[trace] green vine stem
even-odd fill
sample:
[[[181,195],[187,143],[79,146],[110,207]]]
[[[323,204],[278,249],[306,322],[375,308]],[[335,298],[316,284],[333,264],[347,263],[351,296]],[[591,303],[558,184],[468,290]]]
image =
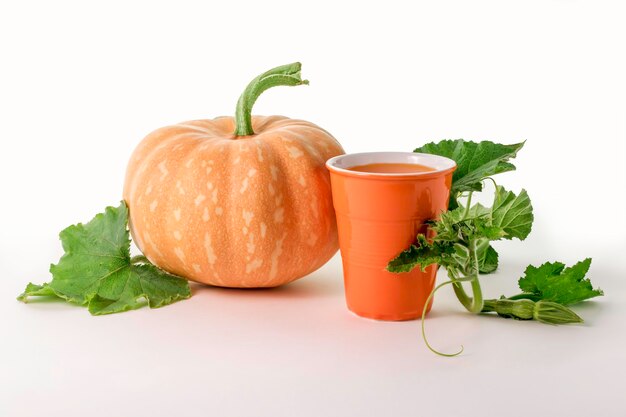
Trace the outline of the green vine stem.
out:
[[[432,290],[427,299],[424,306],[421,318],[421,331],[423,339],[425,343],[429,350],[438,355],[446,357],[453,357],[459,355],[465,350],[462,344],[460,350],[454,353],[445,353],[438,351],[431,346],[426,336],[425,327],[425,318],[427,311],[429,305],[433,297],[437,290],[446,285],[468,281],[475,279],[472,277],[467,278],[459,278],[452,280],[446,281],[438,285]]]
[[[471,264],[467,269],[465,277],[461,278],[458,277],[458,273],[455,269],[451,268],[448,271],[448,275],[450,276],[455,294],[464,307],[470,312],[476,314],[480,313],[483,309],[484,304],[481,286],[479,280],[479,264],[477,254],[477,245],[475,240],[471,240],[469,246]],[[473,297],[469,297],[466,293],[460,281],[470,281],[473,295]]]
[[[463,216],[465,218],[467,218],[469,214],[472,199],[473,191],[470,191],[467,198],[465,210]]]
[[[471,307],[469,311],[476,314],[480,313],[482,309],[484,304],[483,299],[482,292],[479,280],[479,263],[477,255],[477,241],[473,239],[470,243],[470,252],[473,265],[472,266],[472,273],[473,281],[472,279],[471,284],[473,295],[473,301]]]
[[[235,136],[247,136],[254,135],[254,131],[252,127],[252,118],[251,114],[253,105],[261,94],[266,90],[272,87],[281,86],[295,86],[309,83],[308,80],[302,80],[301,75],[301,63],[297,62],[280,66],[272,69],[260,75],[252,80],[241,95],[237,103],[235,118]]]
[[[470,277],[457,279],[451,279],[455,294],[464,307],[470,312],[476,314],[480,313],[483,308],[483,303],[482,290],[478,278],[471,276]],[[469,297],[462,286],[461,281],[470,281],[472,290],[474,297]]]
[[[472,299],[468,296],[460,282],[460,278],[457,271],[451,267],[448,267],[447,271],[450,278],[453,283],[453,289],[457,298],[466,309],[469,310],[472,303]]]
[[[515,318],[521,320],[532,320],[535,307],[535,303],[531,300],[521,300],[500,299],[496,300],[485,300],[482,313],[494,312],[501,316]]]

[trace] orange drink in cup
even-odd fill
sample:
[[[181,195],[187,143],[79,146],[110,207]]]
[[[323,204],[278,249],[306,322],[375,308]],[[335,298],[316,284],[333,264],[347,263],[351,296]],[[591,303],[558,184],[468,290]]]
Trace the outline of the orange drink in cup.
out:
[[[420,317],[427,299],[434,286],[437,269],[436,265],[429,266],[423,272],[417,267],[410,272],[397,274],[386,271],[387,263],[416,240],[417,233],[427,233],[426,221],[438,218],[439,214],[447,209],[452,178],[456,165],[453,160],[435,155],[406,152],[372,152],[341,155],[328,160],[326,165],[330,172],[334,208],[336,212],[347,305],[350,310],[360,316],[381,320],[407,320]]]

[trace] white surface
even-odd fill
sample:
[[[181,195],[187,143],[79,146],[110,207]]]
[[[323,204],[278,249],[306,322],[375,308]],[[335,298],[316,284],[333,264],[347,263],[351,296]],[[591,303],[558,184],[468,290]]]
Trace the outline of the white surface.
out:
[[[496,416],[625,416],[622,396],[626,364],[625,203],[626,93],[623,41],[626,37],[621,1],[512,1],[440,2],[311,2],[179,2],[169,6],[152,2],[0,2],[0,183],[3,194],[0,206],[0,416],[84,415],[215,416]],[[483,281],[487,295],[511,294],[525,265],[554,259],[572,263],[589,255],[594,258],[590,276],[607,296],[575,308],[587,321],[583,326],[558,327],[464,314],[449,290],[439,295],[426,328],[435,347],[451,351],[463,343],[467,350],[461,358],[440,358],[426,350],[419,336],[419,322],[387,323],[353,317],[344,307],[338,258],[309,277],[278,290],[242,291],[197,287],[191,300],[153,311],[146,309],[104,317],[92,317],[83,309],[57,303],[19,304],[14,298],[29,281],[47,281],[47,269],[62,253],[56,234],[69,224],[86,220],[120,199],[126,161],[134,147],[147,132],[168,123],[231,114],[243,86],[264,69],[297,60],[301,60],[310,87],[278,88],[266,93],[255,106],[256,114],[283,114],[312,121],[333,133],[349,152],[408,151],[430,140],[445,138],[489,139],[510,143],[528,140],[516,161],[518,172],[501,175],[498,181],[512,190],[528,189],[536,211],[535,229],[528,241],[499,244],[503,269]]]

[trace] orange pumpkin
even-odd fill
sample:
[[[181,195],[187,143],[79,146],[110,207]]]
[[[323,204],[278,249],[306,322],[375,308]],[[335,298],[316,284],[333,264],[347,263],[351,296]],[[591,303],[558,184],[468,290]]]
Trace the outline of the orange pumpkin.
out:
[[[284,284],[304,276],[319,268],[336,253],[338,246],[335,216],[332,204],[329,175],[325,167],[325,160],[343,153],[342,147],[329,133],[312,123],[279,116],[251,116],[252,105],[263,91],[274,86],[307,84],[300,76],[300,63],[274,68],[254,79],[240,97],[235,118],[229,117],[191,121],[159,129],[149,134],[134,151],[127,169],[124,191],[124,198],[130,210],[130,227],[133,238],[139,248],[150,261],[167,271],[194,281],[225,287],[270,287]]]

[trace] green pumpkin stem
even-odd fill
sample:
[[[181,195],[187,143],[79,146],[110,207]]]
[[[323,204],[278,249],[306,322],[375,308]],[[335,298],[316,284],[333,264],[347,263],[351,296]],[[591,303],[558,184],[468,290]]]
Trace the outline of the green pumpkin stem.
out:
[[[266,90],[272,87],[279,86],[295,86],[305,84],[309,84],[308,80],[302,80],[301,75],[301,63],[297,62],[291,64],[279,66],[268,71],[260,75],[252,80],[241,95],[237,103],[235,119],[235,136],[247,136],[254,135],[251,113],[253,105],[261,94]]]

